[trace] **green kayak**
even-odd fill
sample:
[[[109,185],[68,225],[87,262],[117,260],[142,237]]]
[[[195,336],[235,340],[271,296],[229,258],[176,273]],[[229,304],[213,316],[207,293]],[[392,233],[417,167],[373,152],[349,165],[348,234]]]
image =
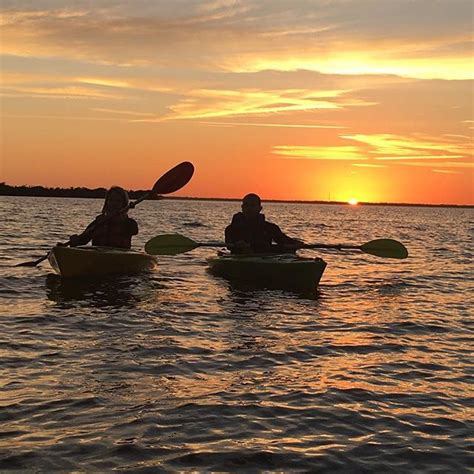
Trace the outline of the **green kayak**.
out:
[[[151,270],[156,266],[156,258],[148,254],[131,250],[126,250],[117,248],[105,247],[84,246],[74,247],[56,246],[51,251],[48,257],[49,262],[54,270],[63,277],[73,277],[97,275],[112,274],[125,274],[134,273]]]
[[[309,291],[316,289],[326,267],[326,262],[319,258],[305,258],[290,254],[278,255],[249,255],[243,256],[239,255],[222,254],[208,259],[209,269],[214,275],[221,276],[230,280],[238,281],[265,287]]]

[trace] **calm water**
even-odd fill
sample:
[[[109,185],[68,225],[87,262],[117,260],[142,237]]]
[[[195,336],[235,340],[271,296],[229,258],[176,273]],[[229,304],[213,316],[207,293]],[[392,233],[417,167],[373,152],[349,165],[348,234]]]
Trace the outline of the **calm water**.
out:
[[[180,256],[161,258],[159,270],[151,275],[80,282],[64,281],[53,275],[46,261],[37,268],[13,268],[14,264],[40,256],[53,244],[80,230],[100,211],[102,201],[43,198],[2,198],[0,205],[0,469],[63,470],[121,470],[139,472],[162,470],[312,470],[358,472],[468,472],[473,465],[472,324],[472,227],[474,211],[470,209],[367,207],[273,204],[265,205],[266,217],[279,223],[284,230],[309,242],[362,243],[375,238],[390,237],[406,243],[411,257],[404,261],[382,259],[357,253],[319,252],[329,265],[314,299],[274,290],[238,289],[207,273],[205,259],[215,251],[204,248]],[[239,203],[163,201],[143,203],[132,212],[142,229],[133,246],[140,249],[149,238],[162,233],[178,232],[200,241],[221,239],[223,229]]]

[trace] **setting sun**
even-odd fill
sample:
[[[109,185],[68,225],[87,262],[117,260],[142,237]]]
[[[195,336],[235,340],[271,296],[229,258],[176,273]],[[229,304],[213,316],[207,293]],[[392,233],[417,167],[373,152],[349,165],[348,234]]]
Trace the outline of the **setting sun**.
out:
[[[348,204],[352,205],[356,205],[358,204],[358,200],[354,198],[352,198],[348,200]]]

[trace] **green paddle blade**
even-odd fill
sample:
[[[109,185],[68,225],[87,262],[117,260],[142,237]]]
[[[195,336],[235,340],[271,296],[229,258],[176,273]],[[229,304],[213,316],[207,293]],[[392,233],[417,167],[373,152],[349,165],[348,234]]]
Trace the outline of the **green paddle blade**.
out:
[[[395,240],[391,239],[378,239],[366,243],[360,246],[360,248],[363,252],[380,257],[391,258],[404,259],[408,257],[408,252],[405,246],[399,242]]]
[[[163,235],[160,235],[153,238],[148,241],[145,246],[145,250],[148,254],[155,255],[175,255],[192,250],[200,246],[200,244],[187,237],[177,234],[167,234]]]

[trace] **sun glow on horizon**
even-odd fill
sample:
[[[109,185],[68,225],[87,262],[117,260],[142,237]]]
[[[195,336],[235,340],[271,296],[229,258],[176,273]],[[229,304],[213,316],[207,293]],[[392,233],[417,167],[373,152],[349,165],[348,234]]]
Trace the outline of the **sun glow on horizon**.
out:
[[[358,200],[354,198],[350,198],[348,201],[348,204],[353,206],[358,205],[359,201]]]

